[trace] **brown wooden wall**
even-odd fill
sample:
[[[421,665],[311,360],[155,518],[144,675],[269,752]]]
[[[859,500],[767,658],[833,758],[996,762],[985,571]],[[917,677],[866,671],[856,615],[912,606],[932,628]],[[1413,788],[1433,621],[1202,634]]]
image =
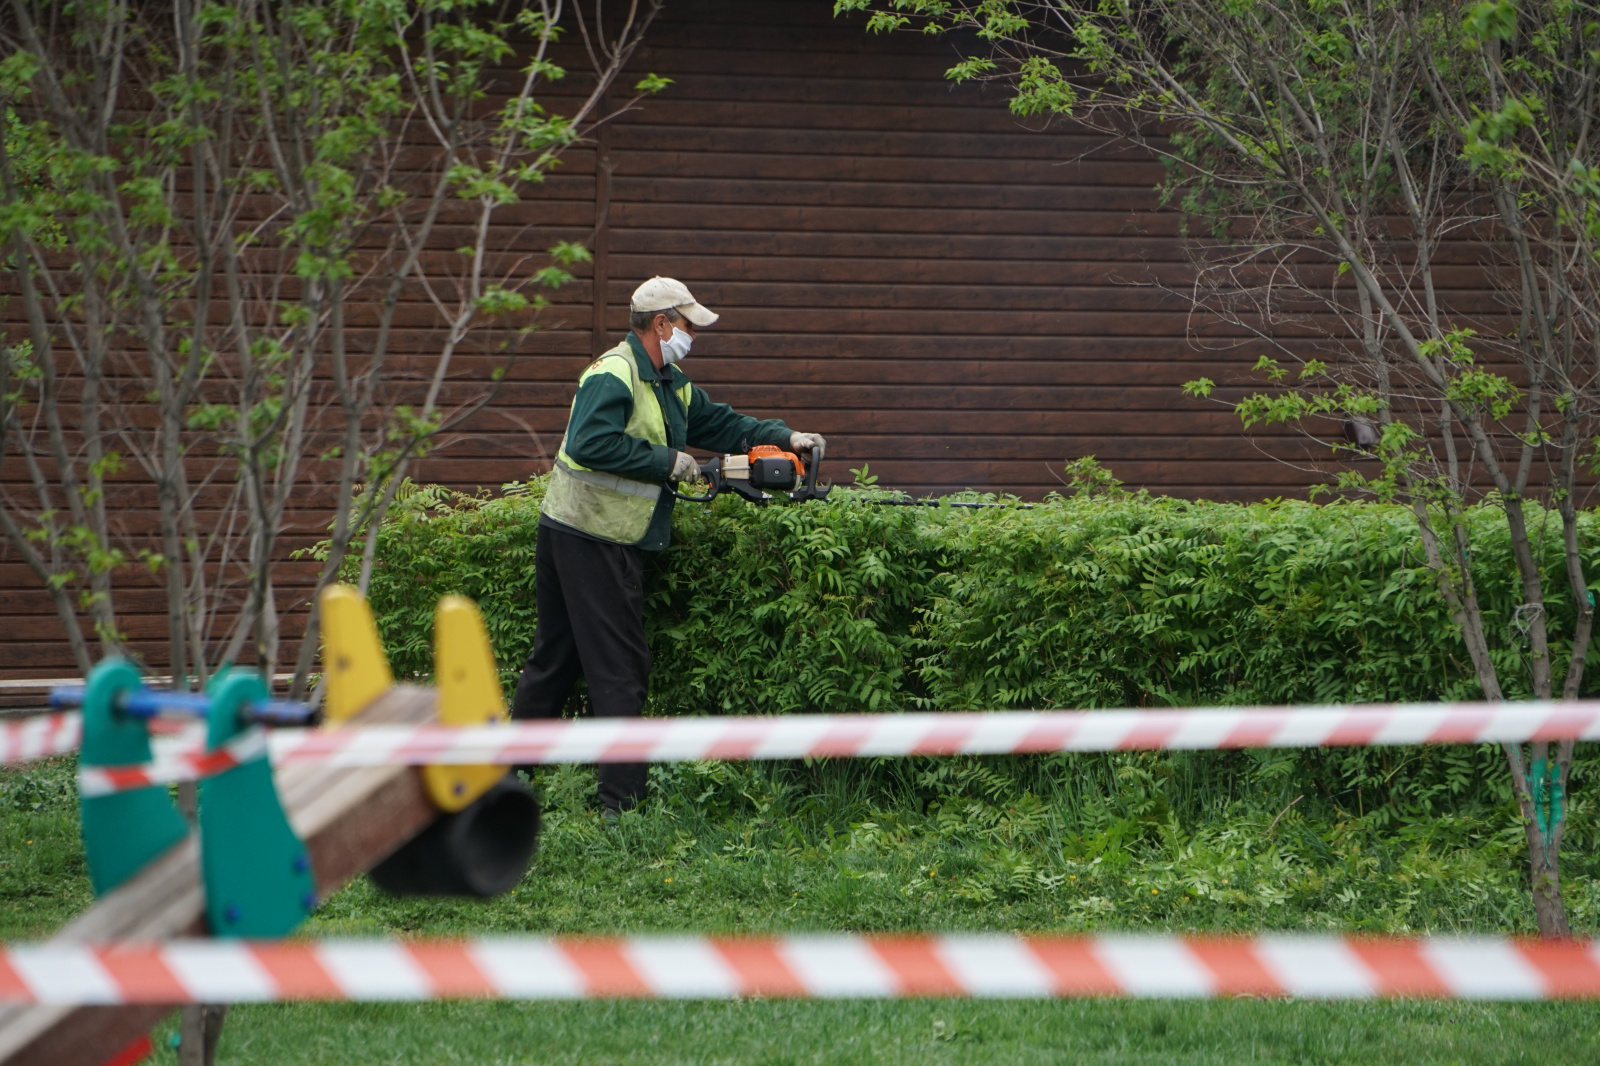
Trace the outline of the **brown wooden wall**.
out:
[[[489,486],[524,475],[553,453],[584,360],[625,333],[628,296],[639,282],[657,272],[681,279],[724,319],[700,339],[684,369],[717,400],[828,435],[833,478],[868,463],[884,485],[920,492],[973,488],[1037,496],[1057,487],[1064,460],[1094,454],[1127,482],[1159,493],[1237,499],[1298,493],[1309,479],[1273,456],[1303,454],[1296,440],[1247,441],[1229,410],[1183,397],[1180,384],[1197,376],[1236,381],[1256,354],[1204,352],[1185,338],[1186,308],[1140,282],[1182,284],[1188,272],[1173,213],[1155,210],[1159,164],[1066,129],[1031,130],[1009,114],[1000,87],[956,87],[944,77],[957,45],[912,34],[867,36],[859,18],[834,19],[830,0],[671,0],[635,65],[674,80],[603,136],[598,152],[575,152],[545,190],[546,216],[574,223],[527,232],[530,252],[557,236],[595,240],[595,272],[558,296],[552,325],[471,431],[427,465],[431,480]]]

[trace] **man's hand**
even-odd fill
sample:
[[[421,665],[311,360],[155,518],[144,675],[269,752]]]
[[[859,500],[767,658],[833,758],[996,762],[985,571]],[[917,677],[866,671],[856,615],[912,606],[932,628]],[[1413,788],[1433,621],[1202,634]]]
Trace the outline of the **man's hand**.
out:
[[[693,482],[699,480],[700,476],[699,465],[689,453],[678,450],[670,478],[673,482]]]
[[[790,435],[790,450],[800,455],[804,459],[809,459],[809,453],[812,448],[818,449],[820,456],[825,457],[826,443],[824,438],[819,434],[795,431]]]

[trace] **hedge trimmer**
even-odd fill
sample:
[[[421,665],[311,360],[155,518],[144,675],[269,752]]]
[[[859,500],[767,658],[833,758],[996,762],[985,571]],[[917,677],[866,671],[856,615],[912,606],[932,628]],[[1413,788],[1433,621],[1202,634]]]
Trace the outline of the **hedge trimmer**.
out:
[[[705,494],[691,495],[679,491],[675,483],[669,486],[676,497],[689,502],[711,502],[721,493],[730,491],[758,505],[765,505],[773,498],[769,490],[787,493],[790,501],[827,500],[832,485],[817,486],[817,479],[822,459],[820,448],[811,448],[808,464],[796,454],[771,445],[760,445],[740,454],[727,454],[713,457],[699,466],[699,480],[710,484]],[[930,499],[875,498],[864,501],[876,505],[975,508],[1016,506],[1029,510],[1033,505]]]
[[[700,465],[700,480],[709,483],[709,489],[704,495],[687,495],[673,488],[674,495],[683,500],[694,502],[709,502],[722,492],[730,491],[759,505],[764,505],[773,498],[768,489],[787,493],[791,501],[825,500],[832,488],[828,484],[818,488],[816,482],[821,460],[821,449],[812,447],[809,466],[796,454],[771,445],[758,445],[745,453],[716,456]]]

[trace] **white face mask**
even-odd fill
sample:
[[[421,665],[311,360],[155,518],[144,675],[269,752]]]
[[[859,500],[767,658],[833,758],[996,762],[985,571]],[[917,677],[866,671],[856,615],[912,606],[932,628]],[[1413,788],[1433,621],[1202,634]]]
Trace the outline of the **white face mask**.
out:
[[[662,341],[660,345],[664,363],[669,365],[680,362],[689,354],[693,339],[691,335],[675,326],[671,337]]]

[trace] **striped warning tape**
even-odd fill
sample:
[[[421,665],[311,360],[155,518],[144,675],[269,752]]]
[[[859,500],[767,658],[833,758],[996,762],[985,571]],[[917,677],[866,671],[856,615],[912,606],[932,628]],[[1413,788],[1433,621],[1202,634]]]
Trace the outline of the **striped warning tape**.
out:
[[[427,725],[311,730],[281,729],[268,734],[271,759],[277,765],[312,764],[349,767],[404,764],[516,764],[817,758],[1171,749],[1217,749],[1498,742],[1543,739],[1600,739],[1600,700],[1570,703],[1373,705],[1344,707],[823,715],[529,721],[461,728]],[[180,742],[155,746],[155,761],[149,766],[83,770],[84,789],[98,793],[202,776],[209,756]]]
[[[23,762],[71,753],[81,744],[81,714],[73,712],[34,716],[18,720],[0,722],[0,765]]]
[[[81,747],[82,720],[80,712],[64,712],[0,722],[0,766],[71,754]],[[188,747],[204,746],[205,724],[162,719],[151,720],[148,726],[152,734],[178,746],[172,750]]]
[[[198,736],[188,735],[167,744],[156,742],[152,751],[157,761],[147,766],[109,767],[80,766],[77,777],[80,796],[87,797],[105,795],[179,780],[193,780],[218,774],[269,753],[268,733],[258,727],[247,729],[215,751],[206,751],[203,725]]]
[[[1126,936],[1070,938],[986,934],[900,937],[805,936],[759,939],[669,937],[604,940],[531,938],[458,941],[391,941],[253,942],[202,940],[102,947],[53,944],[10,947],[0,954],[0,1000],[29,1003],[94,1004],[348,1000],[809,997],[879,998],[953,996],[1026,998],[1092,996],[1173,997],[1256,996],[1338,999],[1421,997],[1504,1000],[1600,998],[1600,945],[1592,941],[1539,942],[1502,939],[1380,939],[1278,936],[1232,939]]]
[[[1471,703],[1151,710],[979,712],[761,717],[710,717],[533,721],[479,727],[391,726],[317,730],[277,729],[268,735],[273,763],[347,766],[454,764],[530,764],[1023,753],[1167,749],[1179,750],[1468,743],[1600,738],[1600,701],[1503,704]],[[189,779],[230,766],[225,757],[206,755],[199,735],[190,728],[179,738],[156,741],[152,765],[90,770],[91,788],[107,791]],[[0,726],[0,761],[13,762],[70,752],[79,743],[78,715],[58,713]]]

